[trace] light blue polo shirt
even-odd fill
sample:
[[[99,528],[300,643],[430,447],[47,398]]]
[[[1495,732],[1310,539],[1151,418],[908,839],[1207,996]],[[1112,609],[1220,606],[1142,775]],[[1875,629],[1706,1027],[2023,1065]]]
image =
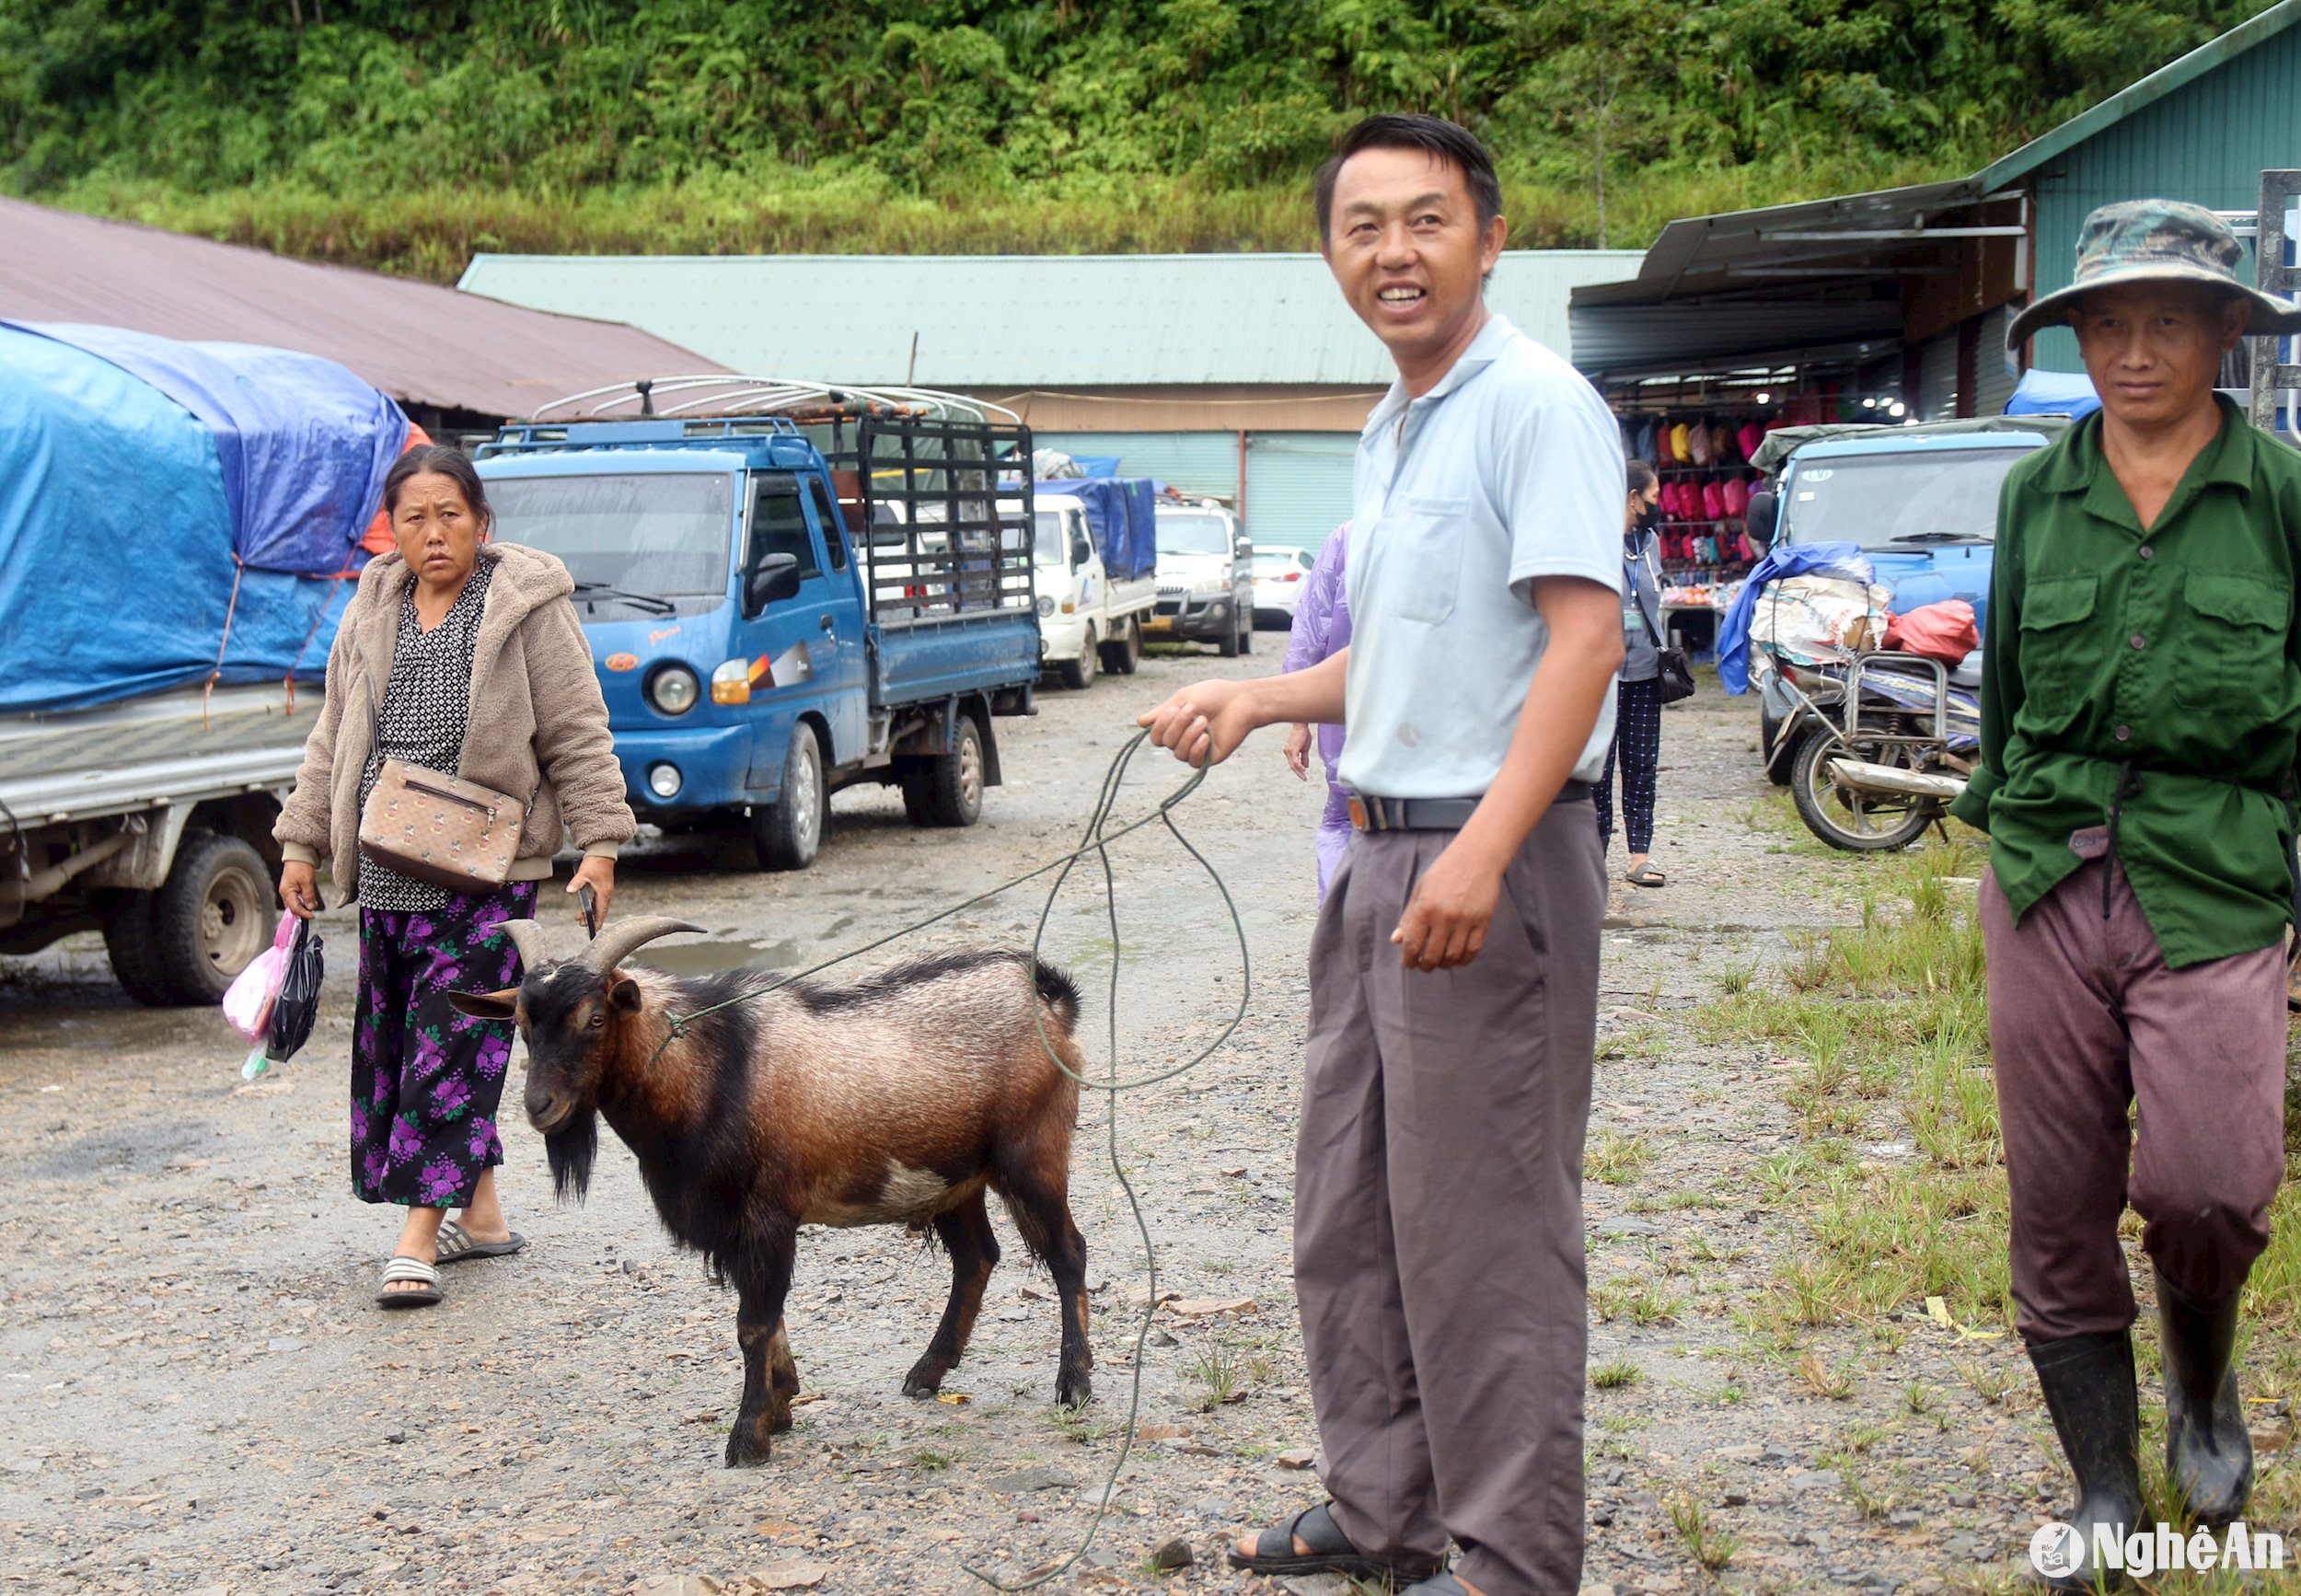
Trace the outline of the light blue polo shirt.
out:
[[[1499,772],[1548,634],[1532,602],[1532,578],[1579,576],[1620,594],[1626,475],[1618,423],[1594,388],[1565,361],[1494,315],[1432,391],[1413,400],[1396,383],[1368,421],[1357,455],[1347,584],[1353,628],[1346,689],[1347,736],[1337,774],[1355,792],[1396,798],[1482,796]],[[1573,778],[1595,782],[1613,732],[1614,695],[1610,691]]]

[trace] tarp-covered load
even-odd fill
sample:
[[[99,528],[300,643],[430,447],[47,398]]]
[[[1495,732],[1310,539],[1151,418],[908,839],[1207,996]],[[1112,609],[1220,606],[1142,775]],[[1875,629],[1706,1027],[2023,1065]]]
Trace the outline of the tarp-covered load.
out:
[[[0,712],[77,708],[207,680],[318,679],[354,574],[367,557],[358,546],[409,425],[387,398],[330,361],[253,345],[181,343],[109,328],[0,323]]]
[[[1057,479],[1041,481],[1035,491],[1040,502],[1058,495],[1081,502],[1105,572],[1114,580],[1127,580],[1153,574],[1156,566],[1155,484],[1151,480],[1094,477]]]

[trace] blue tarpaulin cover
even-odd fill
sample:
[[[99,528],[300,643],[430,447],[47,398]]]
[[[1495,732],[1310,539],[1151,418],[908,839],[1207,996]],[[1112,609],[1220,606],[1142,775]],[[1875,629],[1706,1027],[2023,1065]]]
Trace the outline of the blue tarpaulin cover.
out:
[[[229,345],[199,345],[181,369],[203,372],[216,386],[206,400],[231,424],[231,472],[214,424],[124,364],[25,327],[0,322],[0,712],[80,708],[205,680],[319,679],[352,582],[327,579],[364,562],[356,544],[379,498],[381,476],[405,439],[406,422],[378,392],[366,412],[389,445],[358,437],[345,371],[312,358]],[[294,389],[298,368],[330,366],[328,382]],[[298,391],[330,424],[295,414]],[[250,390],[279,384],[260,400]],[[168,368],[156,351],[154,375]]]
[[[2003,412],[2008,415],[2064,414],[2078,420],[2100,408],[2099,397],[2087,376],[2033,368],[2022,375]]]
[[[1155,485],[1150,479],[1088,478],[1047,480],[1037,484],[1036,497],[1067,496],[1081,503],[1106,572],[1115,580],[1128,580],[1154,573],[1156,561]]]
[[[1877,580],[1875,567],[1856,544],[1847,540],[1772,548],[1749,574],[1720,625],[1717,636],[1717,665],[1720,684],[1730,696],[1748,691],[1748,649],[1751,622],[1763,585],[1776,579],[1816,573],[1847,577],[1870,584]]]

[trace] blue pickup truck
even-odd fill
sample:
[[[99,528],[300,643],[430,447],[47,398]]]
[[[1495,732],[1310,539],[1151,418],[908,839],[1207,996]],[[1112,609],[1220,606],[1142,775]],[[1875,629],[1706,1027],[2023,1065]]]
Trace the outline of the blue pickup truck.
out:
[[[1001,781],[993,717],[1030,713],[1041,659],[1032,563],[1031,437],[1023,427],[851,400],[792,415],[759,413],[512,423],[477,451],[501,538],[549,550],[570,567],[633,808],[645,822],[688,828],[744,815],[762,869],[804,869],[815,861],[827,827],[831,792],[861,782],[898,785],[914,825],[966,827],[978,817],[985,788]]]

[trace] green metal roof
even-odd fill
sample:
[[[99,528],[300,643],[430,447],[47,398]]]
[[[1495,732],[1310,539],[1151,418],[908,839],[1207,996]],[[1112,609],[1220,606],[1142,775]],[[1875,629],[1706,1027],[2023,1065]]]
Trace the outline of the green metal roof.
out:
[[[1345,304],[1321,257],[1313,253],[1046,257],[560,257],[478,254],[458,283],[462,291],[529,307],[626,321],[739,371],[832,376],[848,382],[977,389],[1147,385],[1286,384],[1382,386],[1395,375],[1386,352]],[[1633,273],[1641,251],[1506,251],[1487,289],[1488,303],[1532,338],[1567,355],[1570,289]]]
[[[2301,20],[2301,0],[2280,0],[2265,10],[2140,80],[1986,168],[1974,179],[1986,193],[2033,171],[2039,167],[2282,32]]]

